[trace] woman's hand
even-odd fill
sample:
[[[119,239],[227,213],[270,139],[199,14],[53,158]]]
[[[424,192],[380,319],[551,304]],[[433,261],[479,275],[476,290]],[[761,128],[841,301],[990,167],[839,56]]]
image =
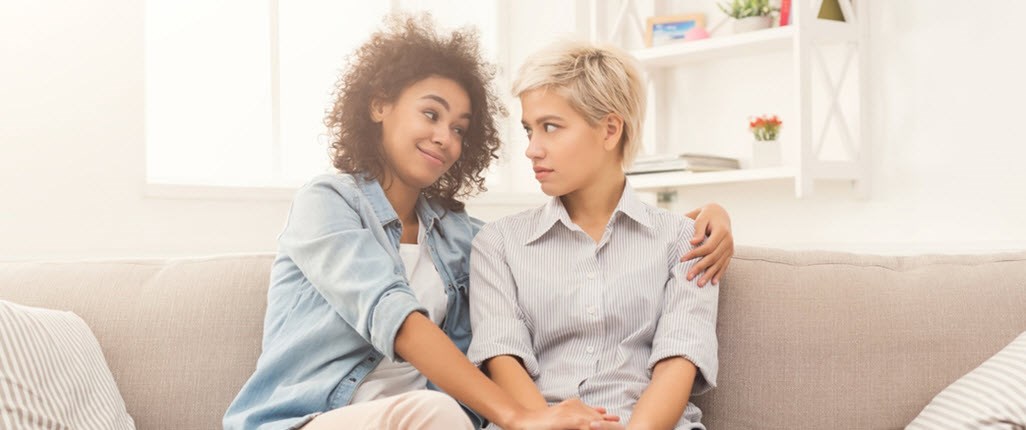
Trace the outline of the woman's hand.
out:
[[[704,271],[697,284],[700,288],[710,281],[717,286],[722,275],[726,271],[734,252],[734,244],[729,216],[725,209],[717,204],[713,203],[689,212],[687,216],[695,220],[695,235],[691,241],[691,245],[698,246],[680,258],[682,262],[698,257],[704,257],[695,264],[687,275],[687,279],[691,280]]]
[[[618,423],[619,417],[608,415],[603,407],[594,408],[584,404],[581,400],[574,398],[541,410],[525,410],[514,419],[511,425],[503,428],[523,430],[558,430],[575,429],[584,430],[614,428],[618,427],[607,427],[604,423]]]

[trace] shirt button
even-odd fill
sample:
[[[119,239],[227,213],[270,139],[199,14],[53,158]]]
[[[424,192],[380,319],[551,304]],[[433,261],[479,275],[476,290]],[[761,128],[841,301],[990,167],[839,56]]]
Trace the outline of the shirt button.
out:
[[[594,306],[590,306],[587,308],[587,312],[592,315],[595,315],[596,313],[596,307]]]
[[[587,278],[587,279],[592,280],[596,279],[595,278],[595,274],[592,272],[590,272],[586,274]]]
[[[594,348],[589,346],[589,347],[586,348],[586,352],[589,354],[595,353],[594,352]]]

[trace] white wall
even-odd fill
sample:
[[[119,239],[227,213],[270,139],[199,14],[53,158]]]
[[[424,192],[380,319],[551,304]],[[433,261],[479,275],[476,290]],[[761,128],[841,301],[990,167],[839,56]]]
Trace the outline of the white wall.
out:
[[[732,212],[737,240],[743,244],[841,249],[877,252],[919,252],[1026,248],[1026,169],[1019,168],[1026,156],[1020,116],[1026,95],[1026,68],[1019,54],[1026,30],[1012,24],[1012,17],[1026,15],[1026,3],[1010,0],[946,7],[929,0],[871,1],[873,97],[870,103],[874,165],[870,200],[858,200],[845,184],[819,184],[815,197],[796,201],[789,181],[691,188],[684,192],[677,211],[707,201],[719,201]],[[186,200],[143,197],[144,136],[143,1],[100,0],[83,4],[50,0],[33,2],[3,2],[0,23],[0,259],[81,258],[194,255],[229,252],[271,251],[289,206],[287,200]],[[511,55],[515,62],[550,35],[568,29],[567,15],[574,10],[573,2],[532,2],[515,2]],[[473,213],[489,220],[523,206],[472,204]],[[522,142],[513,141],[507,153],[516,159],[522,157]],[[515,119],[520,107],[510,106]]]
[[[889,253],[978,251],[994,249],[1026,249],[1026,140],[1023,136],[1023,103],[1026,98],[1026,63],[1021,53],[1026,30],[1013,19],[1026,13],[1026,3],[1012,0],[984,2],[960,8],[950,2],[920,1],[874,1],[870,2],[871,72],[872,91],[869,106],[873,166],[870,199],[858,200],[846,184],[819,185],[815,197],[795,201],[790,182],[713,186],[689,189],[683,196],[686,203],[716,201],[731,209],[737,238],[741,243],[783,247],[812,247]]]

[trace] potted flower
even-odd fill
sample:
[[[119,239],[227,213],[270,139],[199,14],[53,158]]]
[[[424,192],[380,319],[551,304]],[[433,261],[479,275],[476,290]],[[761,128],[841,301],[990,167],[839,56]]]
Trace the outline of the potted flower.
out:
[[[764,115],[756,117],[749,118],[749,129],[753,134],[755,141],[753,144],[753,154],[752,163],[753,167],[766,167],[777,166],[781,164],[781,146],[777,138],[779,134],[782,123],[776,115]]]
[[[717,6],[725,13],[729,16],[735,19],[733,24],[735,33],[739,33],[768,28],[772,25],[772,13],[777,9],[771,6],[769,0],[729,0],[728,2],[718,3]]]

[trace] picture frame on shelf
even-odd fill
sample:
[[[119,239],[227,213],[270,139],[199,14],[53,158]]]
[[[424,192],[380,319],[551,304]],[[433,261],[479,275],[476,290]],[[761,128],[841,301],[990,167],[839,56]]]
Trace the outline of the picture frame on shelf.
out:
[[[694,13],[681,14],[662,16],[655,16],[647,18],[646,28],[645,43],[646,47],[651,47],[663,45],[674,42],[687,40],[687,33],[696,28],[704,29],[706,21],[704,14]]]

